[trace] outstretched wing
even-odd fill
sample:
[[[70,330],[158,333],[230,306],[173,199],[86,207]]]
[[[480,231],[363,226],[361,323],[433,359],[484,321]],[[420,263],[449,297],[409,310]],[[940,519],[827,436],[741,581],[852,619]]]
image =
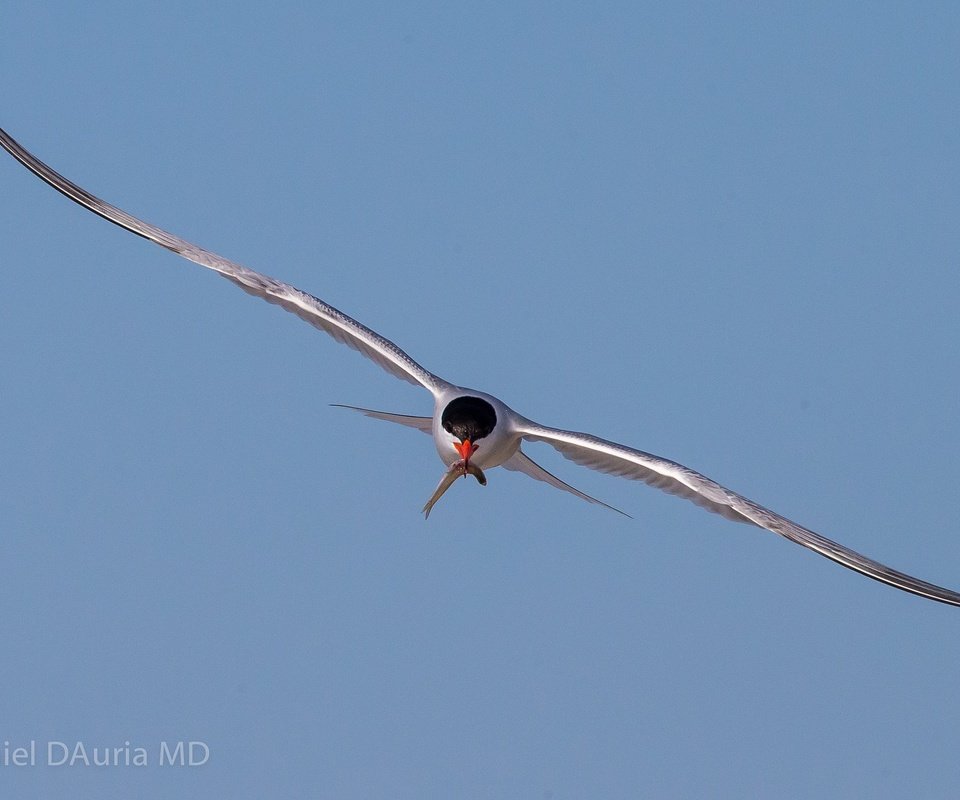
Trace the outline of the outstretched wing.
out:
[[[32,172],[73,201],[115,224],[222,275],[250,293],[295,314],[315,327],[331,335],[334,339],[355,349],[398,378],[423,386],[436,395],[450,384],[426,370],[395,344],[327,303],[292,286],[243,266],[193,244],[135,217],[96,197],[59,174],[30,153],[0,128],[0,145]]]
[[[551,428],[525,420],[517,422],[517,429],[524,440],[545,442],[574,462],[592,469],[630,479],[639,480],[665,491],[685,498],[726,518],[764,528],[812,550],[850,569],[897,588],[947,604],[960,606],[960,593],[929,583],[886,566],[820,535],[724,487],[696,471],[675,462],[587,434]]]

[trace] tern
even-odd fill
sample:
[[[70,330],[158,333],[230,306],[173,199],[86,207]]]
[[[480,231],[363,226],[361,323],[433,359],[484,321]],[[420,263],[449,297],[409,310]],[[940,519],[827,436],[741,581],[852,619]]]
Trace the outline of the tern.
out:
[[[676,462],[589,434],[545,426],[526,418],[490,394],[452,384],[421,366],[397,345],[321,299],[199,247],[110,205],[52,170],[0,128],[0,145],[35,175],[78,204],[113,223],[225,277],[249,293],[289,311],[375,362],[392,375],[428,390],[435,401],[432,416],[413,416],[350,406],[341,406],[377,419],[410,427],[431,435],[445,470],[435,491],[422,510],[426,515],[457,478],[473,475],[481,485],[486,485],[486,471],[498,466],[517,471],[593,503],[613,508],[562,481],[529,458],[522,450],[522,442],[544,442],[567,459],[591,469],[645,483],[689,500],[728,519],[766,529],[866,576],[899,589],[946,604],[960,606],[959,593],[897,571],[818,534]]]

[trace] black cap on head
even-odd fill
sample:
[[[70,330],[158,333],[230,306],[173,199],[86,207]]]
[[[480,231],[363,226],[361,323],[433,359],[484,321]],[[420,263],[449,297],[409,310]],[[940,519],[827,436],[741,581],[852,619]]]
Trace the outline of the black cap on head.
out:
[[[497,419],[496,412],[490,403],[480,398],[471,396],[464,396],[452,400],[443,411],[441,418],[442,427],[462,441],[468,440],[474,442],[488,435],[496,425]]]

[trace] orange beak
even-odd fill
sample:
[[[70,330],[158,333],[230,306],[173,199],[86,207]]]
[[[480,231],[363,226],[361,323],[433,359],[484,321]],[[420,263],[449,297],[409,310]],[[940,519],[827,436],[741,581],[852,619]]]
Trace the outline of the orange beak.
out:
[[[478,448],[468,439],[459,443],[454,443],[454,447],[465,464],[468,464],[469,459]]]

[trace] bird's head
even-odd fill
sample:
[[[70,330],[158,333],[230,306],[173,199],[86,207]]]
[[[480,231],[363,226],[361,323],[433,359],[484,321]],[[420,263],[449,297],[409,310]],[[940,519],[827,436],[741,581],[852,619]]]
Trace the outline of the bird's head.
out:
[[[482,398],[470,395],[461,395],[450,401],[443,410],[441,416],[441,425],[454,449],[459,456],[459,463],[465,476],[471,458],[480,446],[477,442],[488,436],[494,431],[497,421],[496,411],[488,401]]]

